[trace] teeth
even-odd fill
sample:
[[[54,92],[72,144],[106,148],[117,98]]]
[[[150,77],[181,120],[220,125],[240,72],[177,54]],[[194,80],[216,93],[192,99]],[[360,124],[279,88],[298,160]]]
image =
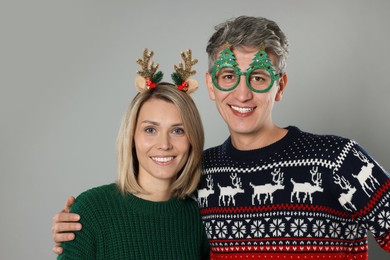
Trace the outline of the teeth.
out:
[[[163,162],[164,163],[172,160],[174,158],[172,157],[152,157],[152,160],[159,162]]]
[[[254,110],[253,108],[245,108],[234,106],[231,105],[231,107],[232,109],[241,113],[246,113],[250,112]]]

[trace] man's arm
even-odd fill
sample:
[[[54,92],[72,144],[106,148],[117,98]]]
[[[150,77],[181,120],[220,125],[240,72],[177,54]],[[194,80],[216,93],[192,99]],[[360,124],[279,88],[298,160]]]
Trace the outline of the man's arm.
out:
[[[64,242],[72,240],[75,238],[74,231],[81,230],[82,227],[80,223],[78,223],[80,216],[77,214],[69,213],[71,207],[74,202],[75,198],[72,196],[67,199],[65,207],[62,211],[54,215],[51,229],[52,233],[52,237],[55,243],[53,248],[53,252],[57,254],[61,254],[63,252],[63,248],[61,246],[61,242]]]

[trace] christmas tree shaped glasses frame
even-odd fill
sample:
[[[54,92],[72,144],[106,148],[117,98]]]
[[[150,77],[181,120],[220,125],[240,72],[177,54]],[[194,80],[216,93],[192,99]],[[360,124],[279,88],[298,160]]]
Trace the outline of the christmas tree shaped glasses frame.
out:
[[[246,83],[248,88],[257,93],[261,93],[268,92],[272,87],[275,81],[279,79],[280,74],[275,74],[275,70],[265,50],[265,45],[261,43],[259,50],[255,55],[247,71],[241,72],[234,54],[231,49],[231,45],[227,42],[225,48],[221,51],[219,56],[215,62],[212,71],[212,82],[216,88],[222,91],[230,91],[237,87],[240,81],[241,76],[244,75],[246,79]]]

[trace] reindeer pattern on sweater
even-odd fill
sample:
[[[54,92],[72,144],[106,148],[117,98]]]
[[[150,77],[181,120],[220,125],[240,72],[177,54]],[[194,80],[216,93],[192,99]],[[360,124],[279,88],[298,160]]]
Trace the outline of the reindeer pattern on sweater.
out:
[[[212,251],[212,259],[233,259],[244,256],[282,256],[293,259],[305,256],[346,259],[352,259],[357,256],[363,259],[367,259],[367,231],[371,232],[384,249],[390,251],[390,175],[353,140],[331,135],[316,135],[304,132],[295,127],[288,127],[288,134],[279,141],[267,147],[258,150],[242,151],[236,150],[229,139],[223,144],[205,151],[202,178],[199,187],[198,202]]]

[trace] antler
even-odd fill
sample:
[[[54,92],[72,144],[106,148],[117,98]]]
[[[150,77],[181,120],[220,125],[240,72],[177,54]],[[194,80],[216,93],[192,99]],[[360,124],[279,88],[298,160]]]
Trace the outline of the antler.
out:
[[[154,62],[151,62],[151,64],[149,64],[152,57],[154,53],[146,48],[145,48],[143,53],[143,57],[136,60],[136,64],[137,62],[141,66],[141,70],[137,71],[137,76],[135,80],[135,84],[138,91],[142,92],[149,89],[154,89],[161,80],[162,80],[163,74],[161,71],[156,72],[159,66],[159,64],[154,65]]]
[[[347,189],[351,187],[351,185],[348,180],[346,180],[344,176],[339,177],[341,176],[338,175],[336,173],[334,177],[335,183],[335,184],[339,184],[342,189]]]
[[[283,177],[283,171],[282,173],[280,168],[276,169],[275,168],[273,172],[271,172],[272,177],[273,175],[272,179],[275,183],[282,182],[284,178]]]
[[[189,48],[186,52],[182,52],[181,55],[181,56],[184,61],[184,66],[183,63],[179,63],[179,66],[174,65],[174,70],[181,76],[183,81],[185,81],[191,76],[197,73],[196,72],[195,70],[191,70],[193,65],[194,65],[199,61],[196,59],[192,60],[192,52]]]
[[[211,189],[212,187],[213,189],[213,178],[212,180],[211,175],[208,175],[207,180],[206,178],[207,183],[207,187]]]
[[[351,149],[353,150],[353,154],[357,157],[363,162],[369,163],[367,162],[369,162],[367,158],[362,152],[355,149],[355,148]]]
[[[182,52],[181,55],[184,62],[184,64],[179,62],[179,66],[174,65],[174,69],[175,71],[171,76],[176,85],[178,89],[185,92],[189,94],[193,92],[198,88],[198,84],[196,80],[190,79],[188,78],[191,76],[197,73],[196,72],[195,70],[191,70],[193,65],[194,65],[199,61],[196,59],[192,60],[192,52],[189,48],[186,52]]]
[[[137,71],[137,73],[141,76],[145,78],[150,78],[154,75],[157,70],[159,66],[159,64],[154,65],[154,62],[151,63],[149,67],[149,63],[154,53],[153,51],[149,51],[146,47],[143,53],[143,57],[136,60],[137,64],[141,65],[141,70]]]

